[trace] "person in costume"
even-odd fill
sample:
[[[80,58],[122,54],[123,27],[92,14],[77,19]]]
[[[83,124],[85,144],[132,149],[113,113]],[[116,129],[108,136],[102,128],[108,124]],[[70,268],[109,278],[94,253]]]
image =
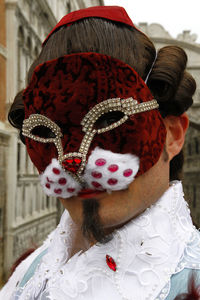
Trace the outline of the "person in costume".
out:
[[[20,129],[20,135],[27,148],[30,158],[39,171],[41,183],[46,194],[58,197],[65,208],[61,221],[45,242],[18,266],[0,293],[0,299],[57,299],[61,300],[72,299],[110,299],[147,300],[160,299],[198,299],[199,293],[194,281],[198,284],[198,276],[200,252],[200,237],[192,222],[188,206],[183,197],[183,191],[179,178],[183,162],[182,148],[186,131],[188,127],[188,118],[185,112],[191,105],[196,86],[193,78],[186,70],[187,56],[181,48],[174,46],[169,46],[159,49],[158,54],[149,38],[136,28],[123,8],[114,6],[110,7],[103,6],[89,8],[73,12],[65,16],[48,35],[39,56],[30,68],[27,88],[17,95],[9,114],[9,119],[12,125]],[[196,271],[196,279],[192,278],[192,285],[188,291],[188,281],[191,275],[191,269]]]

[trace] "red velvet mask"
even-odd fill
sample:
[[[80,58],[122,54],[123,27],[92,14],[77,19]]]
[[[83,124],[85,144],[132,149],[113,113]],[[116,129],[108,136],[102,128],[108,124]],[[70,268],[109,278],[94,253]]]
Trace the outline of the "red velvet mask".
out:
[[[108,154],[108,158],[102,158],[103,152],[95,157],[94,165],[101,168],[107,159],[109,165],[106,170],[110,168],[109,172],[114,173],[119,167],[115,161],[123,160],[123,156],[112,160],[111,153],[121,155],[131,155],[138,159],[138,169],[134,172],[136,176],[144,173],[158,161],[164,146],[166,132],[157,104],[143,80],[130,66],[116,59],[105,55],[94,53],[81,53],[64,56],[37,66],[31,81],[24,93],[25,119],[23,127],[23,133],[26,137],[26,145],[31,159],[40,173],[44,172],[51,163],[53,158],[58,159],[59,164],[63,171],[71,176],[75,181],[85,183],[90,179],[83,174],[87,172],[92,173],[96,183],[92,184],[95,189],[103,186],[97,180],[100,172],[90,168],[90,163],[89,159],[92,153],[100,149]],[[112,176],[109,180],[111,186],[116,186]],[[62,177],[63,183],[67,180]]]

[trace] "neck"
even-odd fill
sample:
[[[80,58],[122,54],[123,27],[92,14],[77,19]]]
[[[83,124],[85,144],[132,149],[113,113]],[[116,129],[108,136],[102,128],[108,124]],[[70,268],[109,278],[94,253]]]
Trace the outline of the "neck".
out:
[[[73,242],[72,240],[71,250],[69,254],[69,258],[70,258],[77,253],[81,251],[84,252],[86,251],[93,245],[91,241],[89,241],[84,237],[82,233],[81,228],[77,228],[76,232],[74,233]]]

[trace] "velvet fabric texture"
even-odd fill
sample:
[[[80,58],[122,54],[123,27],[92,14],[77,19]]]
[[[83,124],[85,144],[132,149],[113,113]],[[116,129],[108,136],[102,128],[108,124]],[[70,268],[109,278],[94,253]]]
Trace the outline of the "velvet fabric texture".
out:
[[[25,119],[34,114],[40,114],[45,116],[57,124],[60,128],[63,135],[61,139],[64,153],[78,152],[80,145],[85,134],[82,129],[81,121],[91,108],[107,99],[116,98],[121,98],[125,99],[131,97],[140,103],[149,101],[153,99],[151,92],[136,71],[126,64],[109,56],[95,53],[78,53],[64,56],[37,66],[34,72],[31,82],[24,92]],[[144,173],[157,162],[163,149],[166,135],[166,130],[161,116],[158,110],[156,109],[150,111],[138,113],[130,116],[126,122],[116,128],[94,136],[87,154],[87,158],[96,147],[116,153],[127,154],[133,154],[140,158],[140,165],[137,176]],[[29,155],[32,161],[40,173],[44,171],[54,158],[58,157],[57,149],[53,143],[41,143],[26,137],[26,143]]]
[[[103,18],[109,20],[122,23],[135,28],[137,29],[134,25],[132,21],[129,17],[126,11],[123,7],[115,6],[97,6],[95,7],[91,7],[83,9],[77,10],[79,11],[74,11],[64,16],[52,30],[48,35],[44,41],[43,43],[43,47],[44,45],[52,34],[62,26],[69,26],[74,23],[84,18],[95,17]]]

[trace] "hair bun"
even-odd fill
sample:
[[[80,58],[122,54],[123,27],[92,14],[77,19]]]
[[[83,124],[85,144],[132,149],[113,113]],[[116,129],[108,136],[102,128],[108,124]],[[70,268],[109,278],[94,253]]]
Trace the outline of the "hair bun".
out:
[[[167,46],[162,48],[158,52],[157,59],[153,67],[150,75],[148,81],[148,85],[154,96],[158,102],[160,106],[160,110],[163,116],[170,115],[168,114],[177,115],[181,115],[185,111],[191,106],[193,102],[192,97],[195,91],[196,87],[195,81],[191,75],[185,71],[187,60],[187,56],[184,50],[177,46]]]

